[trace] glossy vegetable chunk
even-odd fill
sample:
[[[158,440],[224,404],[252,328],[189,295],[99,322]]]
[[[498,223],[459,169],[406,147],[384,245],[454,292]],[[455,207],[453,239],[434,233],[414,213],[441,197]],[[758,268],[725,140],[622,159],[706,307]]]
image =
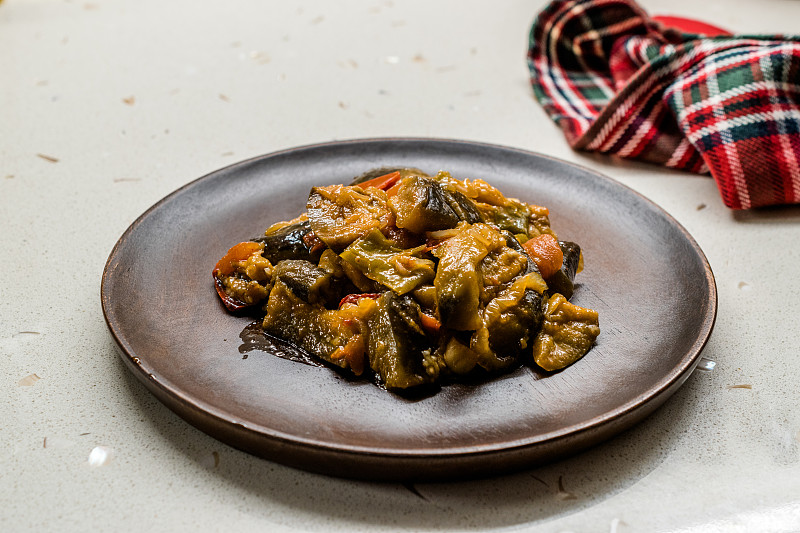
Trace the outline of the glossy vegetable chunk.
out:
[[[466,221],[473,223],[480,221],[493,224],[497,228],[519,234],[529,235],[531,209],[528,205],[516,199],[506,197],[497,189],[481,179],[467,180],[457,180],[445,172],[440,172],[436,177],[443,187],[452,194],[454,198],[459,198],[460,205],[468,205],[470,211],[475,213]]]
[[[554,274],[562,267],[564,257],[560,244],[554,236],[550,234],[541,234],[526,241],[523,246],[528,255],[536,264],[538,270],[545,279],[549,279]]]
[[[481,214],[484,221],[493,223],[502,230],[506,230],[516,234],[529,234],[529,224],[530,210],[527,205],[517,201],[508,199],[505,203],[499,205],[495,205],[484,203],[478,203],[477,208]]]
[[[263,245],[253,242],[244,242],[231,247],[223,258],[218,261],[212,273],[217,293],[228,310],[237,311],[253,306],[267,299],[272,285],[273,266],[263,255]]]
[[[341,310],[329,310],[320,305],[308,303],[282,280],[278,280],[272,290],[266,308],[266,313],[262,326],[265,332],[285,340],[338,367],[352,370],[357,375],[363,373],[365,366],[366,344],[366,320],[371,312],[370,300],[364,299],[365,304]]]
[[[455,337],[451,337],[445,346],[442,357],[447,369],[457,375],[465,375],[473,371],[476,368],[480,355]]]
[[[575,362],[588,352],[600,333],[598,313],[593,310],[583,308],[568,302],[562,294],[554,294],[548,301],[546,305],[544,322],[540,331],[536,338],[533,350],[534,361],[542,368],[549,371],[559,370]]]
[[[397,247],[387,240],[379,230],[373,229],[364,237],[354,242],[339,255],[342,259],[359,270],[367,277],[391,289],[398,294],[404,294],[423,284],[433,280],[435,266],[433,261],[419,257],[424,250],[424,246],[405,250]]]
[[[507,287],[496,297],[490,301],[481,314],[481,323],[471,340],[470,347],[479,354],[478,365],[489,371],[503,370],[515,365],[524,351],[531,346],[534,334],[540,328],[543,321],[543,312],[540,276],[534,272],[523,276]]]
[[[478,365],[489,371],[499,371],[515,366],[524,353],[528,353],[531,344],[543,321],[543,299],[548,287],[540,275],[534,261],[529,258],[517,239],[507,232],[503,232],[506,242],[506,246],[498,257],[514,257],[513,263],[507,259],[502,263],[512,265],[511,271],[506,270],[505,276],[495,276],[492,280],[496,285],[487,285],[484,294],[492,297],[481,311],[481,325],[472,337],[470,346],[478,355]],[[491,253],[483,262],[485,263],[492,257]],[[507,277],[514,271],[513,277]]]
[[[328,305],[337,304],[341,298],[340,285],[330,272],[317,266],[310,262],[302,260],[285,260],[277,264],[274,270],[275,278],[283,283],[290,289],[292,293],[306,302],[312,304]]]
[[[320,239],[314,235],[308,221],[304,220],[287,224],[252,240],[252,242],[260,243],[263,247],[262,255],[273,264],[288,259],[300,259],[310,261],[317,261],[325,247]]]
[[[373,229],[386,230],[392,221],[393,216],[387,204],[387,197],[384,191],[374,188],[364,190],[357,186],[332,185],[332,186],[312,188],[307,204],[309,222],[313,231],[327,246],[335,251],[340,252],[357,239],[367,234]]]
[[[394,195],[389,199],[389,205],[395,214],[397,227],[405,229],[415,233],[421,233],[456,227],[460,219],[456,212],[450,207],[446,193],[438,183],[432,179],[419,177],[409,177],[401,181],[396,187]]]
[[[472,224],[484,221],[481,214],[474,203],[462,193],[457,191],[446,191],[446,200],[449,206],[456,214],[459,220]]]
[[[385,387],[390,390],[405,389],[433,382],[432,377],[427,373],[423,364],[423,352],[430,350],[430,344],[426,338],[420,322],[420,308],[410,297],[400,297],[387,290],[377,301],[377,309],[368,322],[369,332],[369,364]]]
[[[437,293],[437,306],[442,324],[446,327],[456,330],[475,330],[481,325],[478,313],[481,291],[485,283],[478,271],[479,264],[490,252],[506,247],[506,238],[492,226],[480,223],[466,227],[456,235],[445,241],[431,252],[439,261],[434,282]]]

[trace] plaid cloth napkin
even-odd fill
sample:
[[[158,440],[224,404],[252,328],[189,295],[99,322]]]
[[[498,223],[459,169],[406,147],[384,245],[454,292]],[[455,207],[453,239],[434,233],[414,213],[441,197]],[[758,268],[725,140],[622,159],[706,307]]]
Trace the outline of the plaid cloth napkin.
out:
[[[555,0],[539,14],[531,30],[528,57],[534,94],[551,118],[560,126],[573,149],[606,153],[700,173],[710,172],[716,181],[725,205],[734,209],[800,202],[800,38],[720,35],[714,37],[678,32],[651,18],[632,0]]]

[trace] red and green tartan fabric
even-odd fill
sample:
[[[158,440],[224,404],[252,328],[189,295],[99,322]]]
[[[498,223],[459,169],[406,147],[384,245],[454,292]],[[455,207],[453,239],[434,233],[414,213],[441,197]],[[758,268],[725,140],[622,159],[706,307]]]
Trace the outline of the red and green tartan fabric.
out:
[[[535,96],[551,118],[560,126],[572,148],[646,161],[698,173],[712,173],[725,204],[735,210],[771,205],[800,203],[800,37],[719,36],[712,37],[671,30],[649,16],[631,0],[555,0],[539,14],[531,30],[528,59]]]

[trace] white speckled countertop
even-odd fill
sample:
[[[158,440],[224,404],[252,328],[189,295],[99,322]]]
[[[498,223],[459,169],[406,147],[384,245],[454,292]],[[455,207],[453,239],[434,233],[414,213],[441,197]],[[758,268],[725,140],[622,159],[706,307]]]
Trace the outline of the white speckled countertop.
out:
[[[551,532],[800,532],[800,364],[796,336],[800,311],[800,207],[734,213],[723,207],[712,179],[574,153],[532,97],[525,58],[528,29],[545,1],[372,0],[368,1],[4,0],[0,10],[0,294],[0,531],[408,531],[525,530]],[[163,196],[202,175],[236,161],[296,145],[373,136],[423,136],[467,139],[528,149],[585,165],[615,178],[655,201],[687,228],[705,252],[715,273],[719,294],[718,320],[703,356],[717,363],[713,371],[696,371],[675,396],[641,424],[606,443],[570,459],[502,478],[455,484],[375,484],[332,479],[274,464],[232,449],[195,429],[158,402],[122,364],[103,319],[98,291],[104,263],[116,240],[134,219]],[[650,13],[692,16],[746,33],[792,33],[800,19],[800,1],[641,1]]]

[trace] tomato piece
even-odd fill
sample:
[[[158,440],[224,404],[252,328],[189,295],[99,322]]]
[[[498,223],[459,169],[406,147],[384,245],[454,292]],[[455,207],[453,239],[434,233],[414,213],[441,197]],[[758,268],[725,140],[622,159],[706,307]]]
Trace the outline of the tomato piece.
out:
[[[557,240],[553,235],[547,234],[542,234],[534,238],[530,239],[523,244],[523,247],[530,257],[535,262],[540,273],[545,280],[549,278],[561,269],[563,262],[563,253]]]
[[[357,185],[363,189],[370,187],[374,187],[385,191],[394,185],[400,179],[401,175],[399,171],[395,171],[390,173],[370,179]]]

